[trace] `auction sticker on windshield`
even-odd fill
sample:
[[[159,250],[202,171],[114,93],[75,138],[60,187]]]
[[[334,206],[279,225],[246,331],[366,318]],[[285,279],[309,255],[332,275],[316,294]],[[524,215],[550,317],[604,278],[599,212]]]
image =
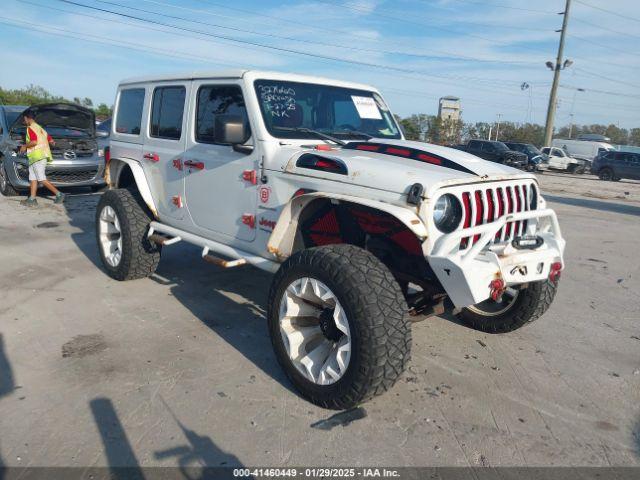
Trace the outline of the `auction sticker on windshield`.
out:
[[[351,97],[357,110],[359,116],[363,119],[382,119],[380,112],[373,98],[372,97],[354,96],[352,95]]]

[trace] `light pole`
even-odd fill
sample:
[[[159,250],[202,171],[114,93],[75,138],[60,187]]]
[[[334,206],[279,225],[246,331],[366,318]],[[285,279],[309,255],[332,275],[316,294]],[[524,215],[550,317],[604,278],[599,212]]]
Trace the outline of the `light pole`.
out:
[[[563,21],[557,55],[555,66],[551,61],[545,64],[554,71],[553,83],[552,83],[546,120],[544,146],[549,146],[552,140],[557,96],[557,91],[559,83],[560,71],[573,63],[569,60],[562,61],[565,37],[568,22],[571,0],[566,0],[565,11],[558,14],[563,15]]]
[[[498,141],[499,134],[500,130],[500,123],[502,114],[498,112],[497,117],[497,122],[496,135],[495,140]]]
[[[583,92],[586,90],[582,88],[576,88],[575,92],[574,93],[572,103],[570,117],[570,121],[569,133],[568,135],[570,140],[572,138],[574,111],[574,107],[577,93],[579,92]]]

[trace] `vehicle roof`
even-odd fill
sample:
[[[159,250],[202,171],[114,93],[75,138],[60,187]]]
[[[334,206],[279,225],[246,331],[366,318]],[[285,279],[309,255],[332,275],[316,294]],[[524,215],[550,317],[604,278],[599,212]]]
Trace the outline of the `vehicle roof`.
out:
[[[0,109],[1,108],[6,111],[15,112],[21,112],[27,109],[28,107],[29,106],[11,105],[0,105]]]
[[[195,71],[172,74],[157,75],[137,77],[125,79],[120,82],[119,86],[148,83],[175,81],[210,79],[238,79],[245,78],[249,80],[263,79],[267,79],[332,85],[363,90],[376,91],[377,89],[369,85],[345,81],[323,77],[282,72],[251,70],[236,69],[232,70],[206,71]]]

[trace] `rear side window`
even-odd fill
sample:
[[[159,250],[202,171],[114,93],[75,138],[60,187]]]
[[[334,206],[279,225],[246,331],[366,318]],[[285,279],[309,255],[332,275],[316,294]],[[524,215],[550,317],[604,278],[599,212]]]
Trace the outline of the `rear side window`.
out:
[[[470,141],[468,145],[469,145],[470,148],[476,148],[476,149],[480,148],[481,144],[481,142],[472,140],[473,141]]]
[[[186,90],[183,86],[172,86],[168,87],[159,87],[154,90],[152,106],[150,133],[151,137],[175,140],[179,140],[181,137],[183,118]]]
[[[247,114],[243,96],[241,89],[237,86],[205,85],[198,90],[197,101],[195,135],[196,141],[200,143],[220,143],[220,139],[217,139],[215,133],[215,120],[217,115],[227,114],[240,116],[243,120],[247,129],[249,128]]]
[[[141,88],[121,90],[117,109],[116,132],[126,134],[139,135],[141,130],[141,125],[142,113],[145,96],[145,89]]]

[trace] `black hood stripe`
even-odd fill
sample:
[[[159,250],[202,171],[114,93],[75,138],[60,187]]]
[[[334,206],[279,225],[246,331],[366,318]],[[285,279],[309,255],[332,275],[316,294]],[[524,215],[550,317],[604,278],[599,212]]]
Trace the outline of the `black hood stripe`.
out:
[[[436,154],[422,150],[408,147],[383,143],[367,142],[351,142],[341,148],[395,156],[405,158],[409,158],[414,160],[455,170],[474,175],[478,174],[459,164],[451,160]]]

